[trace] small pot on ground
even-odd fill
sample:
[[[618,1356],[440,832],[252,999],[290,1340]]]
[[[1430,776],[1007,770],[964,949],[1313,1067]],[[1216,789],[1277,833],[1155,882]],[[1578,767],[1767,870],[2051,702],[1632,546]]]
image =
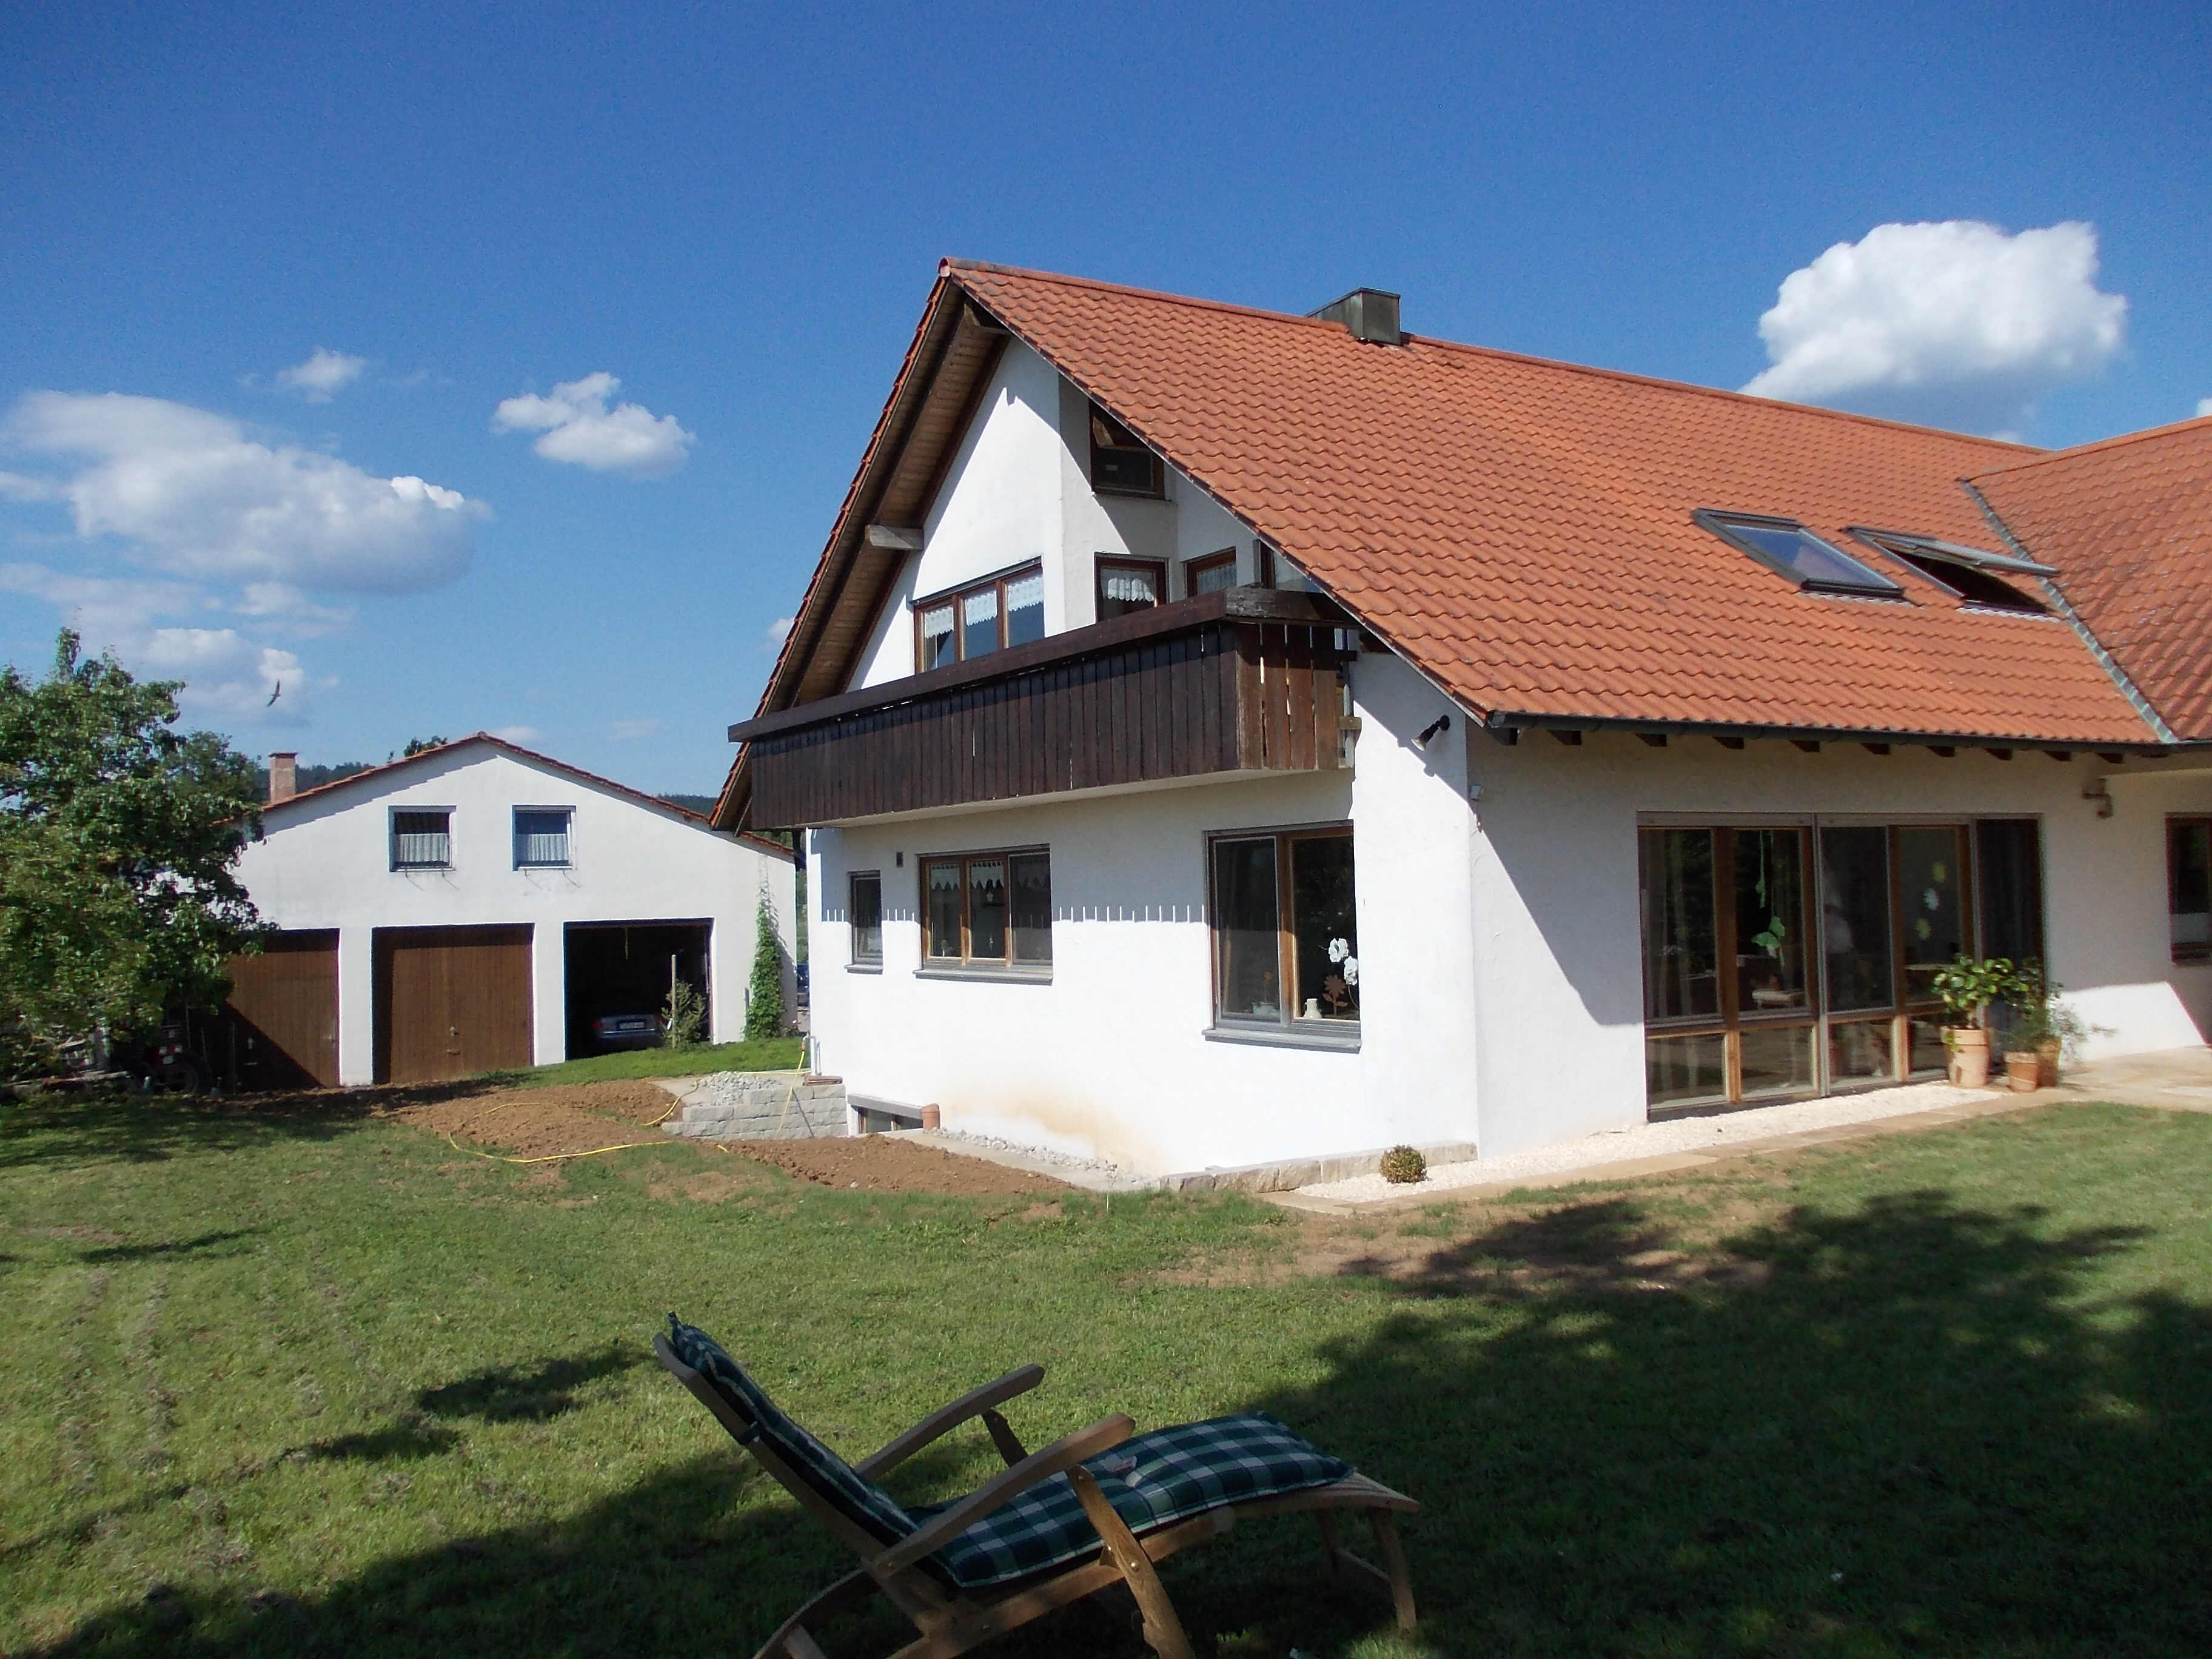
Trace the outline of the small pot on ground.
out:
[[[1956,1087],[1981,1088],[1988,1085],[1990,1062],[1989,1032],[1977,1026],[1947,1027],[1943,1036],[1949,1054],[1948,1080]]]
[[[2042,1057],[2037,1050],[2008,1050],[2004,1056],[2007,1075],[2011,1089],[2016,1092],[2030,1092],[2041,1086]]]
[[[2059,1069],[2063,1044],[2061,1039],[2054,1036],[2038,1043],[2036,1051],[2039,1060],[2039,1086],[2045,1088],[2055,1087],[2059,1081]]]

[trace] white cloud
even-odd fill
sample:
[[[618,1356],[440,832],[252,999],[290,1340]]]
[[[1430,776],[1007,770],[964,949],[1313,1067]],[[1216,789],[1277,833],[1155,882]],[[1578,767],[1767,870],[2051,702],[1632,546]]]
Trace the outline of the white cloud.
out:
[[[367,364],[367,360],[319,347],[304,362],[278,371],[274,378],[277,386],[301,392],[307,402],[316,404],[329,403],[335,393],[359,378]]]
[[[489,735],[518,745],[527,746],[538,741],[543,735],[538,728],[526,725],[514,725],[505,726],[489,728]]]
[[[352,621],[356,613],[350,607],[329,607],[316,604],[296,588],[283,582],[251,582],[245,585],[235,609],[241,615],[283,624],[294,633],[311,635],[325,633]]]
[[[88,637],[104,641],[142,635],[158,617],[190,616],[213,608],[214,602],[194,586],[171,581],[110,578],[68,574],[32,563],[0,563],[0,588],[45,600],[63,611],[69,625]]]
[[[2212,397],[2198,400],[2196,413],[2198,418],[2212,416]]]
[[[335,684],[335,679],[313,680],[292,653],[250,641],[233,629],[164,627],[118,650],[137,672],[148,678],[184,681],[178,702],[191,718],[264,726],[301,726],[308,722],[316,689]]]
[[[657,718],[611,720],[607,728],[610,737],[619,741],[633,740],[650,736],[660,727],[662,721]]]
[[[796,620],[792,616],[774,618],[768,625],[765,631],[765,648],[772,653],[780,651]]]
[[[228,417],[165,400],[118,393],[81,395],[39,391],[24,396],[6,423],[6,435],[26,450],[88,458],[90,465],[53,488],[71,506],[81,538],[115,535],[134,543],[145,562],[171,575],[286,583],[298,587],[389,592],[414,592],[442,585],[463,573],[471,559],[474,522],[486,509],[454,491],[410,476],[380,477],[319,452],[254,441]]]
[[[2094,228],[2073,221],[2013,234],[1977,221],[1878,225],[1857,243],[1838,243],[1783,281],[1777,302],[1758,325],[1771,364],[1742,389],[1751,393],[1987,431],[2020,425],[2044,394],[2064,381],[2094,374],[2122,349],[2127,301],[2097,289],[2098,251]]]
[[[556,386],[549,397],[525,393],[500,402],[491,422],[495,431],[536,430],[542,433],[532,447],[542,458],[641,478],[665,477],[682,466],[696,435],[682,428],[674,416],[655,416],[640,404],[624,402],[610,411],[606,403],[622,384],[615,375],[603,371]]]

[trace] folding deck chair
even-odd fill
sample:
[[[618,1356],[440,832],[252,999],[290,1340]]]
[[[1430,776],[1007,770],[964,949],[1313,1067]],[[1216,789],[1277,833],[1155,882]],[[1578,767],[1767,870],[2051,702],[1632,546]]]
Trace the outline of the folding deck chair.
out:
[[[1237,1519],[1306,1510],[1316,1515],[1332,1577],[1349,1569],[1388,1589],[1401,1629],[1413,1630],[1415,1608],[1395,1517],[1419,1512],[1418,1504],[1317,1450],[1271,1416],[1250,1413],[1133,1435],[1133,1419],[1118,1413],[1031,1454],[994,1407],[1042,1382],[1042,1368],[1026,1365],[945,1406],[853,1466],[787,1417],[712,1338],[671,1316],[671,1331],[653,1341],[657,1358],[800,1504],[859,1555],[861,1565],[805,1605],[770,1636],[755,1659],[824,1659],[811,1626],[879,1592],[912,1620],[920,1634],[890,1659],[946,1659],[1115,1583],[1126,1583],[1139,1606],[1145,1639],[1160,1659],[1193,1659],[1193,1651],[1154,1565],[1180,1549],[1226,1532]],[[875,1484],[880,1477],[956,1426],[980,1417],[1008,1467],[966,1498],[945,1504],[902,1506]],[[1346,1510],[1368,1515],[1382,1565],[1370,1564],[1340,1544],[1337,1517]]]

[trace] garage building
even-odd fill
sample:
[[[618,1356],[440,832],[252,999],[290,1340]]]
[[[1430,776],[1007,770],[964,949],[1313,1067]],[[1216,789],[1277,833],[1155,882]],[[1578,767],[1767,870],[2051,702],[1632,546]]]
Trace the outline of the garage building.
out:
[[[239,874],[264,918],[279,930],[261,956],[239,959],[217,1066],[247,1088],[433,1080],[562,1060],[647,1039],[675,982],[688,983],[705,999],[710,1040],[728,1041],[742,1033],[759,905],[770,907],[792,1004],[795,866],[789,849],[761,837],[719,832],[687,810],[482,732],[312,790],[294,793],[295,757],[273,754],[263,837],[243,853]]]

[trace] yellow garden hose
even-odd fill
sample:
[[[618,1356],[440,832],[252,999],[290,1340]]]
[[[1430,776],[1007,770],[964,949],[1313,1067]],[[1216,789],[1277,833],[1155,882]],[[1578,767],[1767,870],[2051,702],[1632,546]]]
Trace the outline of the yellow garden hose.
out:
[[[460,1147],[455,1137],[491,1116],[518,1105],[534,1103],[524,1102],[507,1102],[481,1113],[448,1132],[446,1137],[455,1151],[471,1153],[489,1160],[519,1165],[531,1165],[596,1156],[646,1146],[666,1145],[667,1141],[623,1143],[586,1151],[528,1157],[514,1157],[491,1153],[477,1147]],[[668,1109],[645,1127],[656,1127],[675,1115],[683,1103],[680,1098],[673,1101]]]

